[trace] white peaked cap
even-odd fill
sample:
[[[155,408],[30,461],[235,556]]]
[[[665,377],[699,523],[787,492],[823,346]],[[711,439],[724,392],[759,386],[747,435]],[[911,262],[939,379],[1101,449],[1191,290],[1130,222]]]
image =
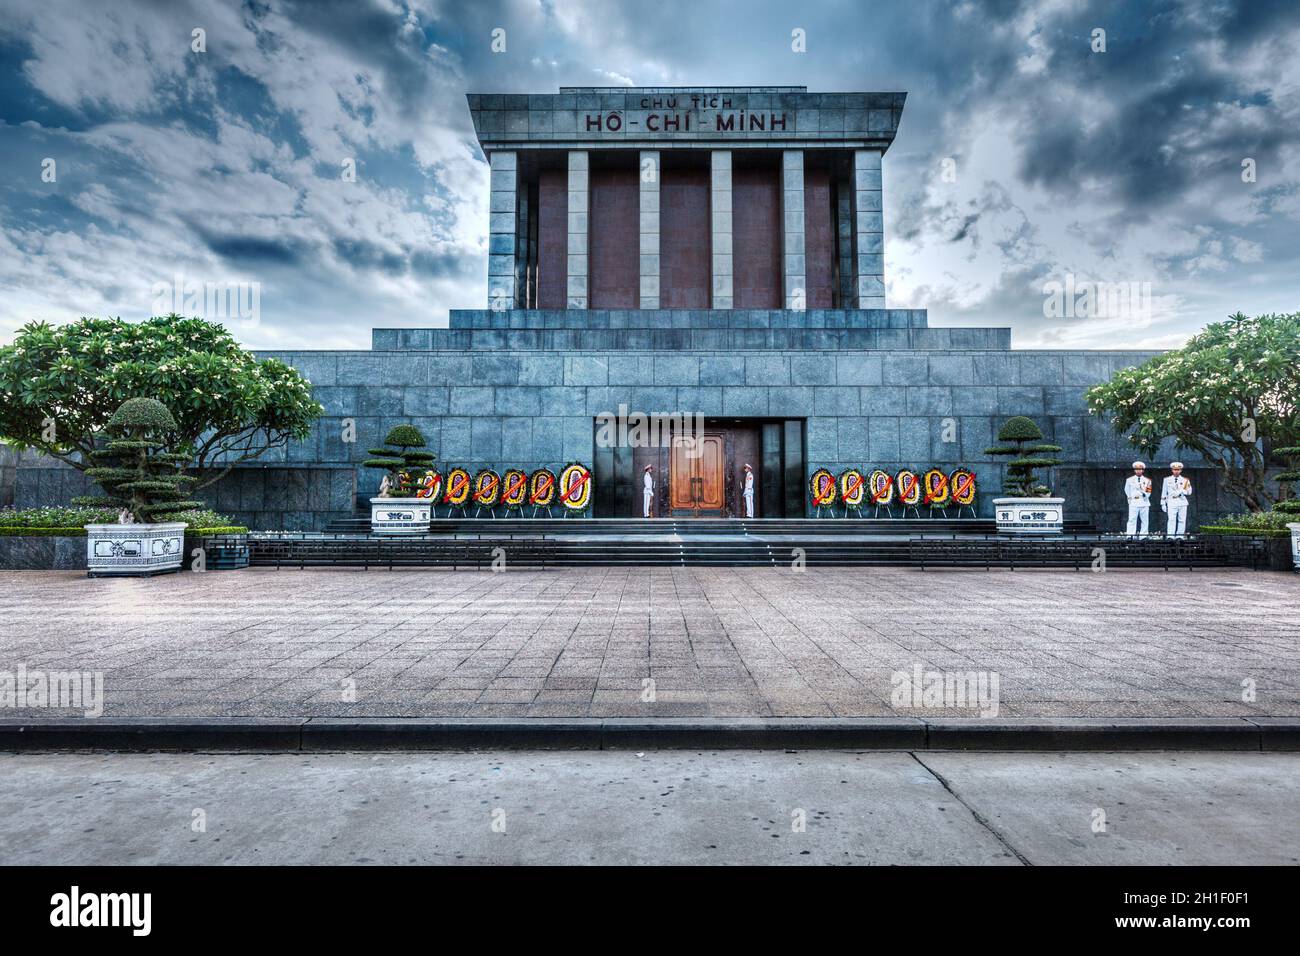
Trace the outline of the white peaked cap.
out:
[[[1179,461],[1173,461],[1170,466],[1171,468],[1176,467],[1180,468],[1184,467],[1183,463]]]
[[[1139,461],[1135,461],[1131,464],[1133,468],[1141,467],[1145,468],[1145,463]]]

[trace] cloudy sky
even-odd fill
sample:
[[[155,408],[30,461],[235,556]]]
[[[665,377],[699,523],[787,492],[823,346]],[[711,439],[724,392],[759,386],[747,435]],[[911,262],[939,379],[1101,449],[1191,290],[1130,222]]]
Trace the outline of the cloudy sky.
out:
[[[142,318],[155,311],[160,285],[184,281],[259,282],[260,321],[235,327],[247,345],[262,347],[368,347],[370,326],[441,326],[449,308],[480,308],[486,297],[487,174],[467,113],[464,92],[553,92],[560,85],[805,85],[812,90],[908,91],[899,135],[885,159],[886,277],[890,306],[928,308],[934,325],[1011,325],[1021,347],[1166,347],[1232,312],[1300,311],[1300,4],[1293,0],[886,2],[851,0],[760,2],[568,0],[311,0],[112,0],[0,0],[0,342],[27,320],[102,315]],[[1150,282],[1151,301],[1109,317],[1044,317],[1044,284]],[[791,50],[794,29],[806,31],[806,53]],[[491,49],[495,28],[505,29],[505,52]],[[194,29],[203,29],[206,50],[195,52]],[[1105,52],[1093,52],[1097,29],[1104,30]]]

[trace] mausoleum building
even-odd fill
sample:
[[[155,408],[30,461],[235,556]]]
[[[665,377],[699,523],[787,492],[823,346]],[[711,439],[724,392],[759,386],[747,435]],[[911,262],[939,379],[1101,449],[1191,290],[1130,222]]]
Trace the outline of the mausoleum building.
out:
[[[969,468],[977,477],[979,516],[990,517],[1004,466],[983,453],[1007,416],[1030,415],[1064,451],[1051,479],[1071,518],[1090,518],[1106,529],[1123,526],[1122,484],[1134,452],[1104,421],[1088,415],[1083,391],[1155,352],[1013,349],[1009,328],[931,327],[925,310],[886,307],[883,196],[887,178],[914,175],[885,161],[902,117],[906,93],[814,93],[802,87],[740,88],[568,88],[546,95],[470,94],[468,107],[490,174],[487,302],[450,312],[449,327],[374,328],[370,351],[275,351],[309,378],[326,412],[309,439],[215,486],[215,506],[256,528],[320,528],[372,495],[378,478],[359,463],[393,424],[411,421],[425,433],[440,468],[558,470],[573,461],[591,466],[593,517],[639,517],[646,465],[656,477],[654,515],[679,518],[740,515],[746,464],[752,467],[757,517],[811,515],[807,480],[815,470]],[[659,415],[667,425],[654,443],[600,441],[602,420]],[[1232,506],[1217,501],[1212,473],[1184,454],[1199,489],[1193,523]],[[20,505],[60,495],[19,471]],[[678,429],[703,428],[699,453],[683,454]]]

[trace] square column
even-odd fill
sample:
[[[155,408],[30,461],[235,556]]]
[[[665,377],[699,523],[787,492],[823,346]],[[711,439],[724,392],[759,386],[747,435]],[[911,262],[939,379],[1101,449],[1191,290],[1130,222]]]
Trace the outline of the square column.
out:
[[[489,236],[488,307],[496,311],[512,310],[517,304],[518,288],[516,266],[518,205],[517,200],[517,154],[512,151],[490,153],[490,213]]]
[[[567,241],[567,309],[586,309],[588,305],[588,243],[589,221],[589,154],[585,151],[568,151],[567,213],[568,222]]]
[[[854,239],[852,208],[852,187],[851,176],[835,180],[835,239],[838,275],[835,293],[837,297],[836,304],[838,308],[854,308],[856,300],[853,251]]]
[[[804,198],[804,159],[802,150],[785,150],[782,159],[782,186],[784,305],[787,309],[804,310],[806,305],[805,213]]]
[[[659,309],[660,302],[660,156],[658,151],[641,151],[639,165],[640,188],[639,199],[639,309]]]
[[[712,254],[712,309],[733,309],[733,249],[732,188],[732,159],[730,151],[712,151],[711,156],[711,232]]]
[[[855,150],[854,155],[853,183],[856,308],[879,309],[886,307],[883,277],[883,222],[881,156],[880,150]]]

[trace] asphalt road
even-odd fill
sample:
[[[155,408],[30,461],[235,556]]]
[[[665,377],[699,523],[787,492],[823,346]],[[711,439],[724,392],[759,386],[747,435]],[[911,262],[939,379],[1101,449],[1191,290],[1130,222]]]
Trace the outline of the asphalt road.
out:
[[[0,864],[406,864],[410,863],[609,864],[1294,864],[1300,861],[1300,754],[1226,753],[928,753],[605,751],[597,752],[329,753],[307,755],[54,753],[0,754]]]

